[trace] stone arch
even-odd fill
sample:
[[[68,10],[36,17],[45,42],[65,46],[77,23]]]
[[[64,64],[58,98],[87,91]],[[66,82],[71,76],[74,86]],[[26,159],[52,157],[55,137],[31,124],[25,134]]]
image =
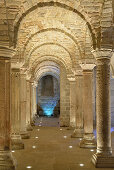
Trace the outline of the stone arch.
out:
[[[72,61],[72,57],[69,51],[63,46],[57,43],[46,43],[42,44],[38,46],[35,47],[30,53],[28,57],[29,59],[32,54],[33,52],[34,54],[34,51],[43,46],[48,45],[56,45],[63,48],[69,55]]]
[[[39,60],[34,61],[34,62],[31,68],[30,69],[30,70],[33,74],[35,70],[39,64],[45,61],[50,61],[54,62],[60,66],[61,67],[65,68],[67,75],[70,71],[71,73],[71,68],[68,66],[66,62],[61,59],[62,60],[58,60],[58,56],[54,55],[56,56],[50,55],[51,56],[46,55],[48,56],[42,56],[39,58],[37,59]]]
[[[14,25],[14,43],[16,46],[17,39],[17,35],[19,27],[20,24],[22,20],[27,14],[36,9],[40,7],[41,9],[41,7],[50,6],[55,6],[66,9],[67,10],[71,11],[78,14],[82,19],[86,21],[88,29],[90,30],[91,36],[93,41],[93,45],[92,43],[94,50],[96,47],[96,39],[94,31],[94,27],[93,29],[91,23],[90,25],[90,20],[88,16],[87,16],[85,12],[83,15],[83,12],[76,9],[65,4],[58,2],[51,1],[49,2],[43,2],[35,3],[33,6],[32,2],[30,6],[26,11],[24,8],[24,11],[19,13],[19,14],[15,20]]]
[[[64,31],[64,30],[56,28],[50,28],[46,29],[43,29],[35,33],[30,37],[28,39],[25,44],[24,49],[25,47],[24,52],[25,50],[27,45],[33,37],[37,34],[42,33],[48,31],[55,31],[60,32],[66,35],[72,39],[77,46],[80,54],[80,56],[82,56],[81,49],[81,48],[76,38],[75,38],[70,34],[69,33]]]

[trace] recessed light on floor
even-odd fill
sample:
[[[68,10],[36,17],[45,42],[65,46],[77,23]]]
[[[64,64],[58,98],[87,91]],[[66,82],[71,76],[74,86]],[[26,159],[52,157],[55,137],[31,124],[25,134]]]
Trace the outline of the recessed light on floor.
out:
[[[82,140],[82,138],[78,139],[81,140]]]
[[[36,129],[39,131],[40,131],[40,129]]]
[[[34,137],[37,139],[39,137]]]
[[[10,151],[14,153],[15,151],[14,150]]]
[[[92,149],[89,151],[93,152],[95,150]]]
[[[28,169],[32,168],[32,166],[28,166],[25,168],[29,168]]]
[[[33,149],[37,148],[35,147],[37,146],[32,146]]]
[[[40,123],[42,123],[41,121]]]
[[[39,126],[41,126],[40,124]]]
[[[67,136],[64,136],[64,138],[67,138]]]
[[[62,130],[61,128],[60,130]]]
[[[69,146],[69,148],[73,148],[73,146]]]
[[[82,167],[85,165],[83,164],[78,164]]]

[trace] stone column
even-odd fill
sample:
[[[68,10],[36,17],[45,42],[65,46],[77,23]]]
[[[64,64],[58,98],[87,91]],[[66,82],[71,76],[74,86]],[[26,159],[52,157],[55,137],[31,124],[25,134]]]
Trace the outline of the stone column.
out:
[[[67,129],[69,130],[75,128],[75,123],[76,125],[75,121],[75,117],[76,107],[76,97],[75,88],[76,86],[75,77],[71,75],[72,76],[68,75],[67,77],[69,81],[70,85],[70,125]]]
[[[24,145],[22,141],[20,133],[21,121],[20,106],[20,69],[18,68],[12,68],[11,75],[11,145],[13,150],[22,149],[24,149]]]
[[[34,94],[33,96],[34,88],[34,83],[31,79],[30,84],[30,120],[31,126],[34,126],[33,116],[34,114]]]
[[[33,87],[33,117],[36,113],[37,115],[37,111],[36,98],[36,90],[37,84],[38,83],[34,82]]]
[[[95,66],[94,64],[81,64],[81,66],[83,70],[83,103],[84,119],[84,136],[81,142],[80,143],[80,147],[85,148],[96,148],[95,135],[94,137],[93,130],[93,118],[94,114],[93,101],[93,70]]]
[[[14,170],[15,168],[15,163],[12,156],[10,149],[10,71],[11,67],[10,58],[13,54],[13,50],[6,48],[0,48],[0,169],[3,170]]]
[[[31,122],[31,117],[30,110],[31,112],[30,108],[31,110],[30,103],[31,98],[29,97],[31,97],[30,94],[30,81],[28,78],[26,81],[27,94],[27,98],[26,111],[26,120],[27,130],[29,131],[33,130],[33,129],[30,122]]]
[[[97,66],[96,85],[96,114],[97,120],[96,118],[97,130],[97,153],[93,155],[92,160],[92,161],[96,167],[101,168],[99,167],[106,168],[110,167],[110,168],[114,167],[114,156],[112,156],[111,139],[111,120],[110,101],[110,65],[111,51],[106,49],[101,49],[103,50],[98,50],[93,52],[93,53],[95,56],[97,62]]]
[[[75,87],[76,91],[75,89],[76,95],[75,94],[76,98],[76,111],[75,116],[76,122],[74,123],[76,123],[74,132],[72,132],[74,133],[70,136],[74,138],[83,137],[84,130],[83,127],[84,129],[83,124],[83,102],[82,104],[83,96],[83,92],[82,94],[83,90],[83,75],[81,70],[77,70],[79,71],[76,71],[75,75],[76,83]]]
[[[20,104],[21,118],[21,135],[22,139],[28,139],[30,136],[26,130],[27,130],[26,127],[26,102],[27,104],[26,100],[26,96],[27,98],[26,93],[26,75],[21,69],[20,82]]]

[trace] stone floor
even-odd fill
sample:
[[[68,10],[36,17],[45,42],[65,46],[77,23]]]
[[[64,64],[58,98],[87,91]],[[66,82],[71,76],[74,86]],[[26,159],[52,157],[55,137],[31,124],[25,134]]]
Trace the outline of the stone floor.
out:
[[[16,158],[17,162],[17,170],[26,170],[28,166],[28,169],[37,170],[94,170],[96,169],[91,162],[91,157],[94,152],[95,154],[95,150],[86,149],[82,149],[78,147],[80,140],[81,139],[75,139],[70,137],[72,130],[68,130],[64,128],[59,127],[58,120],[57,118],[38,118],[40,119],[36,122],[36,126],[32,132],[30,132],[31,138],[29,139],[23,140],[25,145],[25,149],[12,152],[13,156]],[[114,152],[114,132],[112,132],[113,150]],[[100,169],[99,167],[99,170],[110,170],[110,168],[104,168]]]

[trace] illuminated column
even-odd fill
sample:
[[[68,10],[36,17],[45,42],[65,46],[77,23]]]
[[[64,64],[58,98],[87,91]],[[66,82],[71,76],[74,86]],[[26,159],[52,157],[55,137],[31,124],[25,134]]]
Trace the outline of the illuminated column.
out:
[[[27,95],[26,90],[26,73],[25,75],[24,70],[21,70],[20,81],[20,104],[21,118],[21,135],[22,139],[28,139],[30,136],[26,130],[27,130],[26,127],[26,102],[27,104],[26,99]]]
[[[96,167],[101,168],[99,167],[106,168],[110,167],[110,168],[114,167],[114,156],[112,156],[111,139],[111,120],[110,101],[110,65],[111,51],[106,49],[104,50],[98,50],[93,52],[97,62],[97,66],[96,85],[96,114],[97,120],[96,118],[97,130],[97,153],[93,155],[92,160]]]
[[[14,51],[8,48],[0,48],[0,169],[3,170],[14,170],[15,168],[15,163],[12,156],[10,149],[10,123],[11,125],[10,118],[10,72],[11,66],[10,59],[12,56]]]
[[[20,131],[21,122],[20,105],[20,69],[18,67],[16,68],[15,69],[12,63],[12,67],[13,67],[11,71],[11,143],[12,149],[16,150],[19,149],[24,149],[24,145],[21,138]]]
[[[95,66],[94,64],[81,64],[81,67],[83,71],[83,103],[84,119],[84,136],[81,142],[80,143],[80,147],[85,148],[96,148],[95,135],[94,137],[93,130],[93,118],[94,114],[93,101],[93,70]]]
[[[31,98],[30,93],[30,78],[27,78],[26,81],[27,94],[27,98],[26,109],[26,120],[27,130],[29,131],[33,130],[33,129],[30,122],[31,122],[31,115],[30,113],[31,109],[30,111],[31,107],[30,108],[31,101],[30,103],[31,99],[30,96]]]
[[[75,88],[76,86],[75,77],[71,75],[72,76],[68,75],[68,77],[67,77],[70,83],[70,125],[68,129],[71,129],[75,127],[75,119],[76,105],[76,99]]]
[[[76,95],[75,94],[76,98],[76,109],[75,118],[76,122],[74,123],[76,123],[74,132],[72,132],[74,133],[70,136],[74,138],[79,137],[83,137],[83,131],[84,131],[83,127],[84,129],[83,124],[83,102],[82,104],[83,96],[83,92],[82,94],[83,90],[83,75],[81,70],[77,70],[79,71],[76,71],[75,75],[76,83],[75,87],[76,91],[75,89]]]

